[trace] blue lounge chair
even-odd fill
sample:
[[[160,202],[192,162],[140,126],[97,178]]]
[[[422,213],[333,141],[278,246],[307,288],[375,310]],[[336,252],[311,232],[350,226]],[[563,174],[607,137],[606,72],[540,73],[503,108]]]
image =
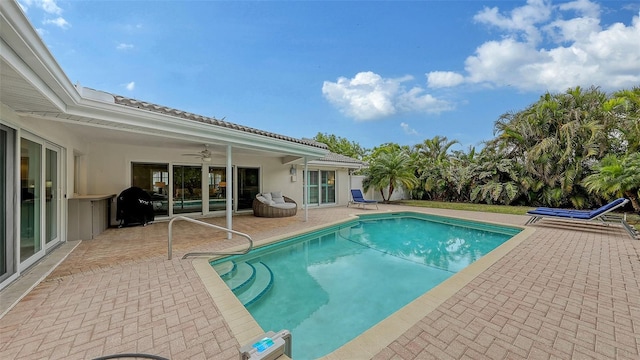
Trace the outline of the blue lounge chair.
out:
[[[587,222],[593,221],[605,224],[613,223],[620,223],[633,239],[636,237],[635,230],[627,223],[623,217],[613,217],[609,213],[627,204],[630,200],[623,198],[619,198],[599,208],[592,210],[575,210],[541,207],[527,212],[531,217],[524,225],[528,225],[534,224],[543,219],[576,221]]]
[[[544,218],[551,218],[588,221],[597,220],[604,222],[606,222],[606,214],[614,210],[627,204],[630,200],[623,198],[619,198],[597,209],[589,211],[581,210],[573,210],[541,207],[527,212],[531,217],[525,225],[533,224]]]
[[[363,195],[360,189],[352,189],[351,192],[352,198],[353,200],[349,202],[347,206],[351,204],[355,204],[359,206],[362,205],[364,209],[367,204],[375,205],[378,210],[377,201],[373,200],[368,200],[364,199]]]

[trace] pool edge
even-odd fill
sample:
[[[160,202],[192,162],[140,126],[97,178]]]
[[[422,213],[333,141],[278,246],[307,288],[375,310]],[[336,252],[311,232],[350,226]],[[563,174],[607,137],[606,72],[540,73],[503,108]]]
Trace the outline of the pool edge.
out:
[[[369,359],[373,357],[398,338],[470,282],[520,244],[535,232],[534,228],[515,225],[523,230],[495,249],[408,304],[349,342],[332,352],[320,358],[324,360],[359,359]],[[513,227],[513,225],[504,225]]]
[[[192,265],[200,280],[224,319],[228,325],[233,335],[239,343],[241,347],[260,336],[265,332],[245,307],[219,276],[210,264],[210,261],[224,257],[223,255],[204,258],[197,258],[192,261]],[[345,219],[307,228],[302,230],[288,233],[271,237],[261,240],[255,242],[255,249],[264,246],[286,239],[344,223],[357,219],[357,214],[351,214]],[[246,246],[238,246],[228,249],[231,251],[243,250]],[[282,329],[266,329],[277,331]]]
[[[334,351],[320,358],[326,360],[359,359],[370,359],[376,355],[431,312],[534,233],[536,228],[490,221],[478,220],[487,223],[521,229],[523,230],[484,256],[429,291],[398,310],[357,337]],[[201,281],[228,325],[233,335],[242,347],[265,332],[257,322],[218,275],[209,262],[222,256],[214,257],[193,259],[192,264]],[[351,221],[359,216],[353,213],[345,219],[311,227],[301,230],[256,241],[256,247],[268,245],[282,240]],[[446,217],[464,219],[460,217],[443,215]],[[282,329],[265,329],[277,331]]]

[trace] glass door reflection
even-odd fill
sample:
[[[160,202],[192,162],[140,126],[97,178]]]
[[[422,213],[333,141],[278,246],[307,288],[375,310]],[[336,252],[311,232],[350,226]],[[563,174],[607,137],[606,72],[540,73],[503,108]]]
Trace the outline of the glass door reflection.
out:
[[[227,188],[226,169],[225,167],[218,167],[210,166],[208,173],[208,186],[209,192],[208,211],[222,211],[226,209]]]
[[[20,147],[21,151],[20,158],[20,183],[21,187],[20,200],[20,261],[23,262],[31,257],[42,249],[41,236],[41,199],[42,177],[42,146],[35,142],[22,138]]]
[[[202,166],[174,165],[173,168],[173,214],[192,213],[202,212],[203,208],[202,199]]]
[[[59,218],[60,216],[59,185],[58,151],[48,148],[47,147],[45,155],[45,239],[47,245],[52,245],[59,241]]]

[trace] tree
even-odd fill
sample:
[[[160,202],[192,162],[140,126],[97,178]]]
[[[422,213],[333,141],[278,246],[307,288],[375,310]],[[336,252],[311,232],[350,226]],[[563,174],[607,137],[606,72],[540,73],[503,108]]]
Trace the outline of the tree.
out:
[[[580,86],[562,93],[556,94],[547,93],[540,98],[538,102],[519,112],[504,114],[496,123],[496,138],[488,143],[508,157],[521,163],[531,178],[522,184],[530,184],[528,195],[531,202],[536,205],[559,206],[570,204],[577,208],[583,208],[590,205],[590,197],[586,189],[581,186],[581,180],[590,173],[590,166],[604,156],[610,149],[610,141],[607,136],[616,123],[603,109],[603,105],[607,100],[607,95],[595,88],[584,91]]]
[[[387,150],[379,150],[376,156],[370,159],[369,166],[365,171],[366,178],[363,181],[363,187],[366,192],[371,188],[379,190],[384,202],[388,202],[397,186],[403,186],[410,191],[417,183],[411,163],[410,158],[406,152],[399,147],[388,146]],[[385,197],[384,188],[387,188],[387,196]]]
[[[612,143],[611,152],[618,154],[640,152],[640,87],[636,87],[631,90],[622,90],[615,93],[603,106],[604,110],[615,123],[612,127],[608,135]]]
[[[607,156],[596,166],[597,172],[586,177],[583,181],[584,186],[591,191],[605,197],[620,197],[624,195],[629,198],[635,211],[640,214],[640,204],[638,198],[640,195],[640,153],[636,152],[635,153],[619,157],[613,154]]]
[[[448,182],[450,166],[449,159],[449,150],[453,145],[458,144],[458,140],[448,140],[447,137],[436,136],[431,139],[427,139],[413,147],[410,154],[413,164],[416,170],[416,175],[420,180],[420,185],[413,194],[418,198],[425,197],[440,200],[444,200],[452,196],[453,192]]]
[[[471,190],[470,197],[471,201],[480,201],[490,204],[510,204],[523,195],[523,186],[520,180],[523,173],[522,164],[512,158],[506,157],[500,153],[491,148],[486,148],[481,151],[478,160],[474,168],[475,178],[475,184]]]
[[[356,142],[347,140],[348,139],[331,134],[324,134],[319,132],[313,139],[318,142],[326,144],[328,148],[331,152],[339,154],[360,160],[362,160],[366,157],[369,152],[370,151],[362,147]]]

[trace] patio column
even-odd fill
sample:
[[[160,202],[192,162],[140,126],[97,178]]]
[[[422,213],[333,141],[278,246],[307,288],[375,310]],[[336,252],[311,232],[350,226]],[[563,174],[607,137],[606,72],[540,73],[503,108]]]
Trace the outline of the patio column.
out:
[[[233,184],[233,178],[232,174],[233,170],[232,165],[232,146],[227,144],[227,150],[226,173],[226,179],[227,185],[225,190],[226,192],[226,224],[227,229],[232,229],[232,217],[233,211],[232,207],[233,205],[232,196],[234,187]],[[232,239],[232,233],[228,232],[227,235],[227,239]]]
[[[308,215],[309,193],[309,180],[308,165],[308,161],[306,156],[304,159],[304,194],[303,194],[305,201],[304,199],[304,204],[305,216],[304,221],[307,222],[308,220]]]

